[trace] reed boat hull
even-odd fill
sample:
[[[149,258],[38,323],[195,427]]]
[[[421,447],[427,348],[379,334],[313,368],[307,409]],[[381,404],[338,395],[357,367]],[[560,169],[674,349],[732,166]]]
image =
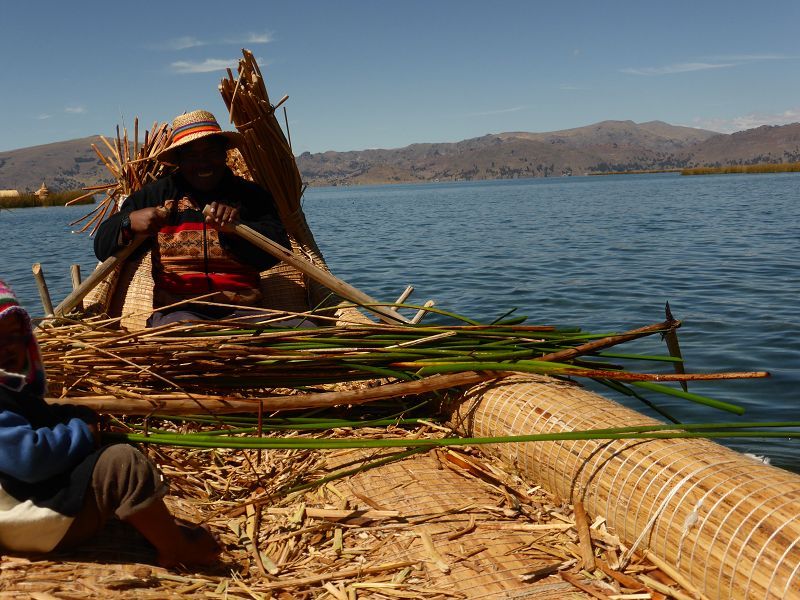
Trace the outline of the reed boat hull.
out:
[[[642,439],[511,443],[482,446],[483,451],[495,455],[522,477],[538,483],[560,498],[581,502],[591,517],[602,517],[628,548],[673,567],[694,588],[710,598],[800,599],[800,476],[764,463],[705,439]],[[449,420],[463,436],[488,437],[660,424],[656,421],[578,386],[542,377],[517,376],[473,387],[449,407]]]

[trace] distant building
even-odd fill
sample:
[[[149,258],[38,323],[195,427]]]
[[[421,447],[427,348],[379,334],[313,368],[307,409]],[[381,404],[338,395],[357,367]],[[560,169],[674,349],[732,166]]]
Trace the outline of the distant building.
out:
[[[41,186],[35,193],[39,200],[43,202],[49,195],[49,190],[46,186],[44,182],[43,181]]]

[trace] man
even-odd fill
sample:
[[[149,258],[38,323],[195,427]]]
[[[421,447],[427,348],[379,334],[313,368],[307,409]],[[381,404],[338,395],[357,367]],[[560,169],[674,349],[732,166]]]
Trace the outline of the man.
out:
[[[233,318],[254,314],[252,310],[196,304],[167,308],[186,299],[214,294],[203,301],[256,308],[260,302],[259,273],[275,264],[277,259],[232,233],[232,225],[240,221],[284,247],[289,247],[289,241],[269,192],[257,185],[234,175],[226,165],[227,149],[241,145],[241,134],[222,130],[212,113],[202,110],[197,110],[174,118],[170,145],[157,156],[157,160],[177,167],[176,171],[130,195],[117,213],[102,224],[95,237],[95,252],[101,262],[141,235],[152,238],[146,243],[153,249],[154,306],[156,310],[147,322],[152,327],[179,320]],[[206,217],[201,212],[207,204],[213,213]]]

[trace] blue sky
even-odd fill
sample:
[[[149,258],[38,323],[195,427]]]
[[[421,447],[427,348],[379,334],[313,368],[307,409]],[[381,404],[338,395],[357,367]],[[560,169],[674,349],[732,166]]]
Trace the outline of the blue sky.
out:
[[[504,131],[551,131],[582,126],[608,119],[654,120],[727,132],[768,124],[783,124],[800,120],[800,37],[797,33],[800,2],[781,0],[762,5],[750,2],[654,2],[422,1],[203,1],[80,2],[0,0],[0,151],[99,134],[112,135],[117,123],[131,127],[137,115],[142,130],[187,110],[204,107],[215,113],[226,128],[224,105],[216,88],[227,66],[234,68],[243,48],[251,49],[259,61],[273,102],[285,95],[294,152],[400,147],[417,142],[449,142]]]

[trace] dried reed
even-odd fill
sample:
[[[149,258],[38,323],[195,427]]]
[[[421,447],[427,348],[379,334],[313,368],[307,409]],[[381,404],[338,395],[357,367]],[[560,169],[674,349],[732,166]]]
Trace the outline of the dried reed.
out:
[[[169,144],[170,129],[167,124],[154,123],[151,132],[145,131],[143,144],[139,147],[138,132],[138,117],[134,121],[134,139],[129,141],[127,128],[123,128],[122,135],[117,125],[115,139],[113,144],[103,136],[100,137],[108,154],[103,153],[96,145],[92,144],[93,149],[114,179],[113,183],[85,188],[86,194],[66,204],[73,204],[101,192],[105,192],[105,196],[90,213],[70,223],[74,225],[86,221],[79,231],[84,232],[91,228],[90,235],[94,234],[104,220],[118,211],[119,207],[126,197],[146,184],[154,181],[168,172],[169,168],[155,160],[155,156]]]
[[[202,572],[166,570],[152,565],[153,554],[139,537],[121,525],[113,525],[103,536],[76,550],[46,557],[2,557],[0,588],[14,597],[151,598],[325,598],[358,599],[415,598],[426,600],[524,594],[539,597],[586,597],[577,590],[583,585],[593,592],[622,595],[654,589],[644,583],[643,575],[662,581],[664,575],[650,563],[638,558],[622,568],[617,559],[626,549],[601,520],[588,524],[592,544],[603,570],[581,570],[578,532],[570,507],[537,487],[527,488],[491,461],[466,450],[446,450],[387,465],[343,479],[327,477],[349,465],[364,465],[375,460],[361,450],[332,454],[298,450],[270,451],[257,466],[253,452],[171,450],[152,446],[146,449],[159,464],[171,483],[170,509],[181,518],[207,524],[225,548],[219,566]],[[422,425],[411,431],[394,430],[391,435],[413,439],[437,439],[442,432]],[[433,477],[438,483],[435,499],[418,495],[427,488]],[[385,436],[385,429],[359,430],[365,440]],[[348,432],[333,430],[325,435],[336,437]],[[568,573],[573,582],[561,580],[559,573]]]
[[[51,384],[58,396],[108,412],[143,413],[154,412],[253,412],[258,406],[271,410],[365,402],[464,386],[516,372],[544,373],[564,377],[588,377],[631,382],[753,377],[766,375],[762,372],[697,374],[637,373],[599,363],[593,369],[587,356],[610,346],[669,329],[669,324],[656,324],[621,335],[605,336],[556,330],[546,326],[506,325],[437,325],[423,326],[372,324],[315,327],[310,329],[246,325],[233,321],[175,324],[159,329],[128,333],[104,325],[103,321],[89,320],[40,329],[39,337]],[[663,386],[654,389],[727,410],[741,412],[737,406]],[[331,391],[330,387],[357,381],[372,382],[368,388]],[[264,311],[268,322],[285,315],[272,311]],[[580,357],[582,366],[571,364]],[[660,358],[648,355],[647,360]]]

